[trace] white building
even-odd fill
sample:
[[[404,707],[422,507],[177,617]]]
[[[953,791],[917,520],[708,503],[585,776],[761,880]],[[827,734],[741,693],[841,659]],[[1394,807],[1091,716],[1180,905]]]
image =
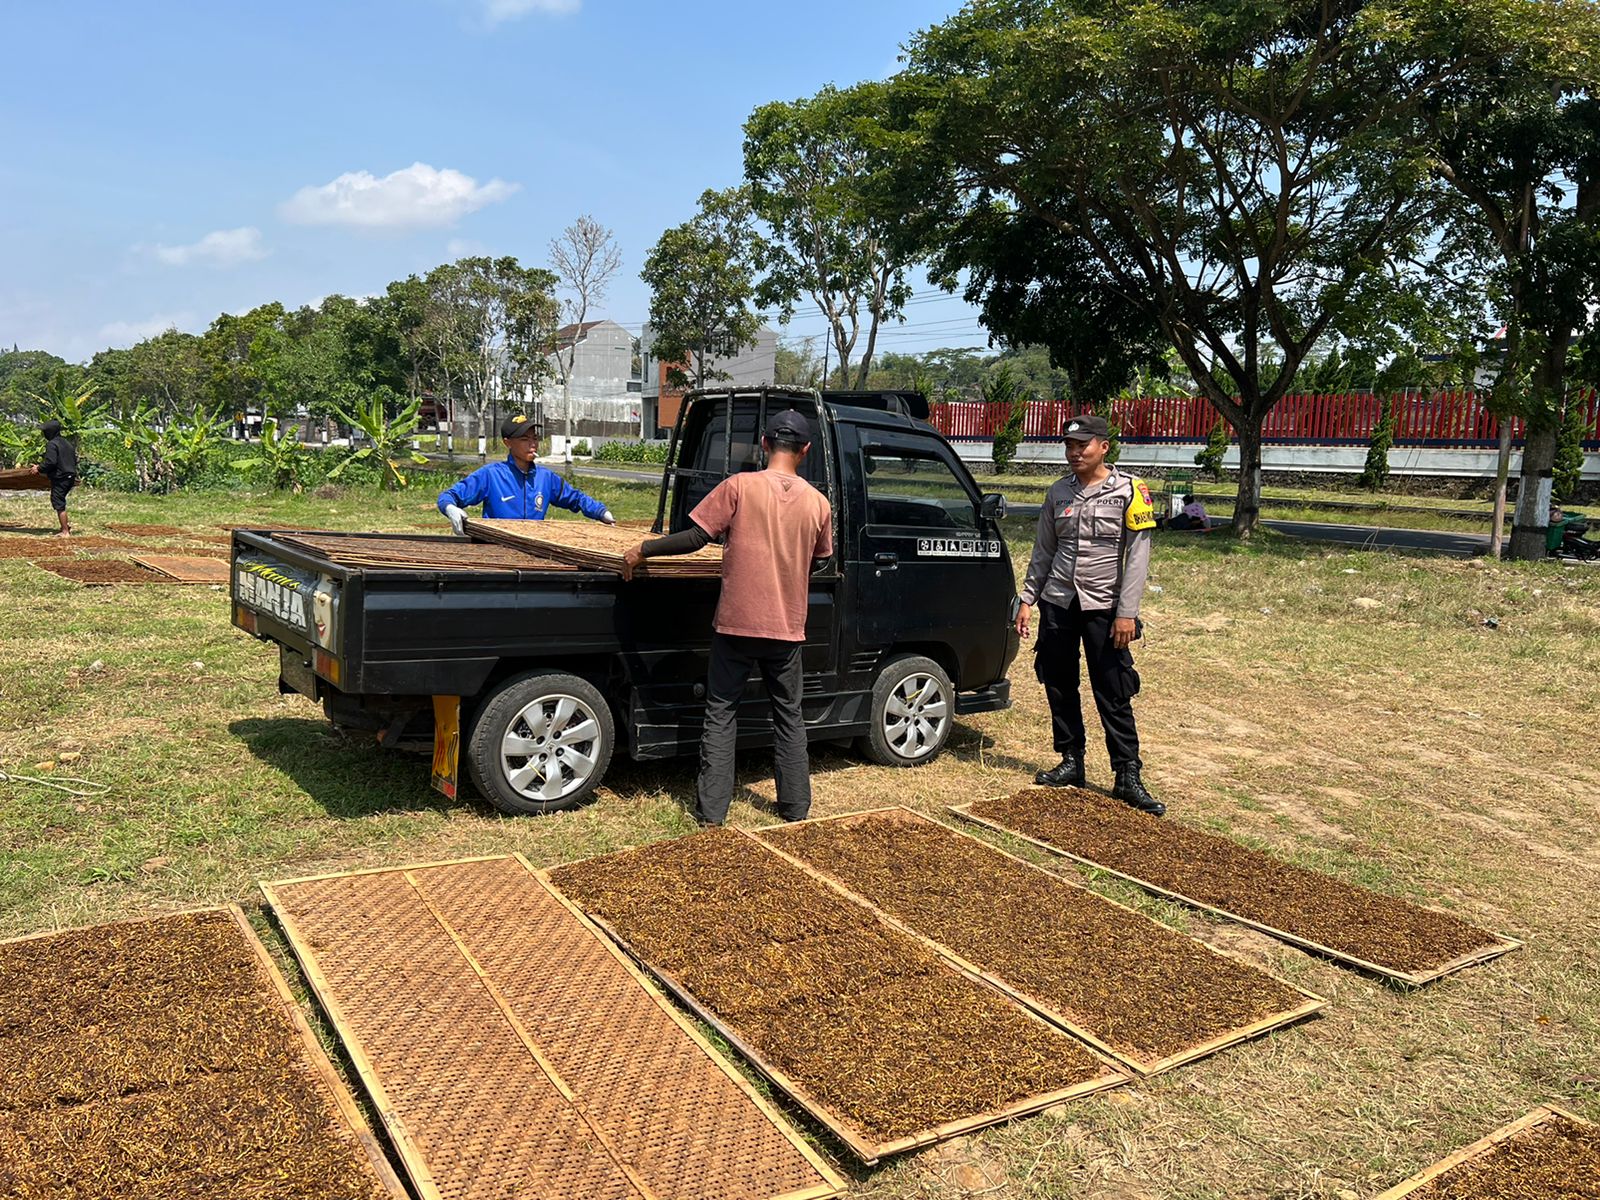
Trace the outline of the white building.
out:
[[[650,325],[645,324],[640,339],[643,367],[642,395],[644,427],[648,430],[646,437],[665,436],[676,422],[681,395],[673,390],[666,381],[667,371],[673,364],[663,363],[649,352],[654,338]],[[708,387],[743,387],[774,383],[776,369],[777,333],[764,325],[757,332],[755,345],[735,357],[711,360],[710,368],[725,377],[708,382]]]

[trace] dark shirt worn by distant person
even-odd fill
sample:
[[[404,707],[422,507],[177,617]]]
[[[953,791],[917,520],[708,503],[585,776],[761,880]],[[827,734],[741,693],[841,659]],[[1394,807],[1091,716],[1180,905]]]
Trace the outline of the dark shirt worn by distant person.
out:
[[[44,457],[39,466],[40,472],[54,481],[76,476],[78,469],[77,453],[71,443],[63,436],[58,435],[47,442]]]

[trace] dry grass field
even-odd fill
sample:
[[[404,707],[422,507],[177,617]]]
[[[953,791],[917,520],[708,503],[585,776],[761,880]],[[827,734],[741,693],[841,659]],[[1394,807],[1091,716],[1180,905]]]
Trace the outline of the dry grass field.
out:
[[[984,1197],[1131,1200],[1301,1200],[1367,1197],[1543,1101],[1600,1119],[1600,571],[1546,565],[1504,565],[1347,552],[1271,538],[1245,549],[1220,539],[1158,540],[1138,659],[1145,689],[1137,704],[1150,784],[1178,820],[1222,832],[1376,890],[1434,904],[1527,942],[1522,950],[1419,991],[1401,990],[1057,862],[1051,867],[1175,926],[1231,949],[1332,1001],[1322,1017],[1132,1086],[855,1174],[851,1195],[896,1200]],[[472,797],[450,802],[428,790],[426,763],[339,737],[306,700],[276,694],[276,655],[229,625],[225,594],[204,586],[85,589],[12,557],[0,562],[0,772],[85,778],[107,789],[86,797],[19,782],[0,782],[0,936],[227,899],[256,903],[255,879],[519,849],[541,866],[691,831],[692,763],[617,765],[590,807],[541,819],[504,819]],[[944,805],[1014,790],[1050,759],[1044,699],[1025,657],[1013,670],[1014,708],[961,721],[946,755],[925,769],[895,772],[829,749],[814,758],[817,816],[895,802],[938,816]],[[73,496],[81,531],[181,554],[185,538],[116,534],[110,523],[167,524],[211,538],[235,521],[331,528],[442,529],[426,495],[124,497],[90,493]],[[769,759],[744,757],[734,823],[769,824]],[[643,516],[654,494],[602,482],[591,486],[622,517]],[[39,498],[0,496],[0,522],[42,526]],[[1090,783],[1110,785],[1103,746],[1090,745]]]

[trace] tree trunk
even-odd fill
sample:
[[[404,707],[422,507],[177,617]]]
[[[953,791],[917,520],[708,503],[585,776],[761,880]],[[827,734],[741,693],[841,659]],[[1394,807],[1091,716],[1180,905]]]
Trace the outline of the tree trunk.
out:
[[[1512,417],[1499,417],[1498,448],[1497,465],[1489,556],[1498,559],[1503,555],[1504,525],[1506,512],[1510,458],[1512,446]]]
[[[1553,478],[1553,468],[1558,439],[1558,428],[1542,421],[1536,429],[1531,421],[1525,439],[1517,503],[1508,554],[1509,559],[1528,561],[1543,559],[1547,554],[1546,543]]]
[[[1247,541],[1254,533],[1259,522],[1261,489],[1262,433],[1262,417],[1252,414],[1236,426],[1239,454],[1239,476],[1237,497],[1232,528],[1235,536]]]

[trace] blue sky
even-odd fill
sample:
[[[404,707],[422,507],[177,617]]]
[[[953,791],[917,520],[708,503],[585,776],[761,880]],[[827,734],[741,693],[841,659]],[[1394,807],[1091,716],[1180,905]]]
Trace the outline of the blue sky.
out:
[[[48,4],[8,5],[0,92],[0,345],[47,349],[74,361],[172,326],[198,332],[220,311],[239,312],[274,298],[294,307],[333,292],[357,296],[466,253],[510,254],[542,266],[550,238],[585,212],[614,228],[625,259],[603,314],[635,326],[646,316],[649,294],[636,273],[661,230],[688,217],[701,190],[739,181],[742,121],[757,104],[890,73],[907,36],[955,11],[957,0],[822,0],[798,6],[715,0],[668,4],[628,0],[280,0],[274,5],[180,2]],[[880,342],[888,350],[983,344],[983,335],[960,300],[939,298],[920,277],[907,323]],[[798,316],[786,335],[814,334],[824,326],[818,316]]]

